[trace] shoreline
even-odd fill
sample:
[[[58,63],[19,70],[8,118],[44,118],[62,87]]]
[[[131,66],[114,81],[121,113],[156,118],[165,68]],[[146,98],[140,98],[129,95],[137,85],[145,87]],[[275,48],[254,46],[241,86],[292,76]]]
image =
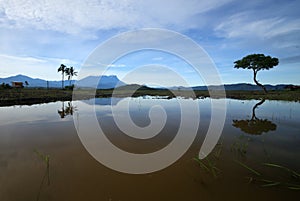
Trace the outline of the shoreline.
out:
[[[77,90],[77,96],[73,98],[73,91],[71,90],[54,89],[28,88],[24,88],[22,89],[10,89],[0,90],[0,107],[8,106],[21,105],[29,105],[46,103],[60,101],[82,100],[86,99],[95,98],[120,97],[138,97],[147,95],[152,96],[163,96],[167,99],[178,97],[191,98],[209,98],[210,96],[207,90],[200,90],[194,91],[194,95],[191,95],[191,91],[177,91],[173,94],[171,91],[162,89],[140,89],[136,91],[132,95],[131,90],[98,89],[95,95],[91,95],[91,90]],[[267,100],[276,100],[289,101],[300,102],[300,90],[292,91],[286,91],[288,90],[281,91],[277,90],[275,91],[271,91],[267,94],[264,94],[263,91],[242,91],[226,91],[226,98],[234,99],[247,100],[251,100],[253,99],[258,100],[263,98]],[[218,95],[215,95],[211,98],[219,98]]]

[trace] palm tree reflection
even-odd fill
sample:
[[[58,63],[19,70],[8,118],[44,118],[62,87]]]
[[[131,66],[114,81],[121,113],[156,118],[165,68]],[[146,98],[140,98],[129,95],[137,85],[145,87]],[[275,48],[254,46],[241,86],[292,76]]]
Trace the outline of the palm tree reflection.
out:
[[[61,118],[65,118],[66,116],[70,115],[72,116],[74,112],[74,110],[75,112],[77,108],[74,106],[73,106],[71,101],[69,101],[67,106],[64,105],[64,101],[62,101],[62,109],[57,111],[59,112],[58,113]]]
[[[252,115],[251,119],[239,120],[233,120],[233,121],[232,125],[237,128],[239,128],[244,132],[253,135],[260,135],[265,132],[266,133],[270,131],[275,131],[277,127],[275,123],[272,122],[267,119],[260,119],[256,117],[255,110],[266,101],[263,98],[261,101],[254,105],[254,106],[252,109]]]

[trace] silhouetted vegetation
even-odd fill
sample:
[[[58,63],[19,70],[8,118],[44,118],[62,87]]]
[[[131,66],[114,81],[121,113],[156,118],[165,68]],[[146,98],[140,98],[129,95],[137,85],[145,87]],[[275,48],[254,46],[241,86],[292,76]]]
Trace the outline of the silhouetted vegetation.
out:
[[[77,76],[77,73],[79,72],[76,72],[74,67],[72,65],[70,68],[66,68],[65,72],[68,77],[69,83],[69,87],[73,88],[75,86],[71,87],[73,86],[71,84],[71,82],[73,76]]]
[[[11,89],[12,87],[8,84],[3,83],[0,85],[0,89]]]
[[[254,74],[254,76],[253,78],[255,83],[263,89],[266,94],[267,92],[267,88],[266,90],[265,86],[258,82],[257,78],[256,78],[258,71],[263,70],[268,70],[273,67],[278,65],[279,61],[278,58],[273,58],[269,56],[265,56],[264,54],[252,54],[245,57],[244,57],[240,60],[238,60],[234,62],[235,64],[234,68],[252,69]]]
[[[62,63],[58,69],[58,72],[61,72],[62,76],[62,89],[64,89],[64,77],[66,70],[66,66],[63,64]]]
[[[74,67],[73,66],[69,67],[65,66],[67,65],[61,64],[59,68],[58,67],[58,72],[61,72],[62,76],[62,89],[66,89],[64,87],[64,77],[65,75],[68,76],[69,84],[69,88],[72,88],[72,90],[74,86],[72,87],[71,82],[71,80],[73,76],[77,76],[77,73],[79,72],[76,72]]]

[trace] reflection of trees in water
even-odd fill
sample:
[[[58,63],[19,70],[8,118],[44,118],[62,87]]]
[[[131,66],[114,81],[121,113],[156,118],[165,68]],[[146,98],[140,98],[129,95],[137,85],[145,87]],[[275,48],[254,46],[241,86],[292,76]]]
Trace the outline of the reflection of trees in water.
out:
[[[74,106],[73,106],[71,101],[68,102],[67,106],[64,105],[64,100],[62,103],[62,109],[60,110],[58,110],[58,114],[59,114],[61,118],[65,118],[66,116],[70,115],[72,116],[74,112],[74,110],[75,112],[77,108]]]
[[[252,117],[251,119],[239,120],[233,120],[233,124],[232,125],[237,128],[240,128],[243,132],[254,135],[260,135],[264,132],[267,133],[267,132],[276,130],[277,126],[272,122],[267,119],[260,119],[256,117],[255,110],[266,101],[263,98],[261,101],[254,105],[254,106],[252,109]]]

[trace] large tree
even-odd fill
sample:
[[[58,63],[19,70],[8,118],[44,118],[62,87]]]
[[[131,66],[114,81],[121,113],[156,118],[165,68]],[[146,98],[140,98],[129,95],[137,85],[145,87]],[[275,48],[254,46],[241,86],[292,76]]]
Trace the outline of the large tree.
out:
[[[244,57],[240,60],[235,61],[234,64],[235,64],[234,68],[252,69],[254,73],[254,82],[263,89],[266,94],[267,92],[265,86],[258,82],[257,77],[256,79],[258,71],[263,70],[268,70],[273,67],[278,65],[279,61],[278,58],[273,58],[270,56],[266,56],[263,54],[251,54],[249,55]]]
[[[66,70],[67,67],[65,66],[67,65],[61,64],[59,68],[58,67],[58,72],[61,72],[62,74],[62,89],[64,89],[64,77]]]

